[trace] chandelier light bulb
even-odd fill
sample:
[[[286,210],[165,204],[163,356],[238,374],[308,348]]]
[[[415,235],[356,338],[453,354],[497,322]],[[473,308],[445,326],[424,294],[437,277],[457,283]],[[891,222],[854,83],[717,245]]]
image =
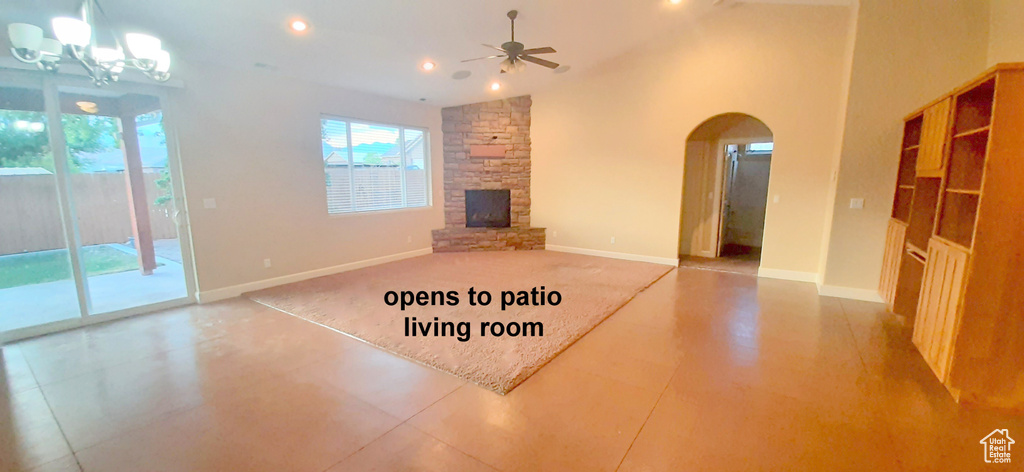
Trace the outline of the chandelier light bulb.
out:
[[[171,60],[170,54],[164,50],[160,50],[156,62],[156,66],[155,71],[161,73],[165,73],[169,71]]]
[[[22,23],[13,23],[8,26],[8,32],[11,44],[15,49],[23,49],[33,51],[39,51],[43,38],[43,29],[34,25]]]
[[[76,18],[68,17],[57,17],[52,20],[53,31],[59,41],[65,45],[84,47],[90,44],[92,35],[92,27],[84,21]]]
[[[152,61],[156,61],[162,49],[162,44],[161,40],[150,35],[139,33],[128,33],[124,35],[128,48],[134,58],[141,60]]]

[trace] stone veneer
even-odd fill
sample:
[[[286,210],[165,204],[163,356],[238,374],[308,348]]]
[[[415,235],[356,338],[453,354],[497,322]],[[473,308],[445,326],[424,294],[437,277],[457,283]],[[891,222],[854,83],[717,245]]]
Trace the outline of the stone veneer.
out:
[[[444,204],[445,228],[432,231],[434,252],[452,252],[490,250],[518,250],[543,249],[545,245],[545,229],[530,227],[530,117],[531,97],[525,96],[502,100],[442,109],[442,123],[444,154]],[[510,228],[466,228],[465,190],[485,190],[510,189]],[[478,157],[472,156],[471,147],[479,154],[501,154],[500,146],[504,147],[503,157]]]

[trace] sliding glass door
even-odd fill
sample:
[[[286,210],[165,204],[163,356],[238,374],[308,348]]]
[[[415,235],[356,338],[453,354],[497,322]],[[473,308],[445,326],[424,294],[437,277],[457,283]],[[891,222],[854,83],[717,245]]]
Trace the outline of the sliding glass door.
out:
[[[0,332],[60,321],[77,319],[82,316],[63,222],[54,157],[49,142],[49,124],[44,108],[43,89],[20,86],[0,86]]]
[[[49,79],[37,88],[3,87],[0,102],[0,216],[0,331],[12,338],[58,330],[156,308],[188,303],[194,298],[186,220],[179,209],[182,199],[171,141],[164,126],[164,114],[160,96],[132,86],[116,85],[102,89]]]

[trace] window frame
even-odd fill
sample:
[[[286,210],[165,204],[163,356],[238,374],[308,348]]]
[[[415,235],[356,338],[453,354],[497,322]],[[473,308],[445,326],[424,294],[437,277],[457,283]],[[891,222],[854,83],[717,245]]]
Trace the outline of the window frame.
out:
[[[321,140],[318,149],[322,150],[323,140],[323,120],[342,121],[346,124],[346,137],[350,170],[349,174],[350,182],[351,201],[354,209],[355,202],[354,193],[355,189],[354,182],[354,152],[352,144],[352,124],[398,128],[399,135],[401,163],[400,169],[403,206],[392,208],[361,210],[354,210],[343,212],[331,212],[328,200],[326,196],[326,177],[325,181],[325,195],[324,202],[327,215],[331,218],[343,218],[359,215],[391,213],[428,210],[433,208],[431,141],[431,134],[428,127],[396,123],[389,123],[346,116],[321,113],[319,123],[321,130]],[[426,204],[419,206],[408,206],[408,194],[406,173],[407,169],[406,151],[405,146],[405,130],[414,130],[423,133],[425,194]],[[326,176],[326,166],[322,163],[326,160],[321,151],[320,160]]]
[[[744,155],[756,156],[769,155],[774,153],[774,140],[770,141],[756,141],[744,144]],[[750,147],[757,144],[772,144],[772,150],[751,150]]]

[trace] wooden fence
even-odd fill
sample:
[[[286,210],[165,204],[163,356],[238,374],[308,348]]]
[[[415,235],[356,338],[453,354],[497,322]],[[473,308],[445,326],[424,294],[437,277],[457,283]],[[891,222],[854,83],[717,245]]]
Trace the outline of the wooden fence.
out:
[[[56,179],[54,175],[18,175],[14,176],[0,176],[0,255],[62,248],[66,247],[56,192]],[[123,173],[85,173],[71,175],[72,196],[77,214],[82,245],[89,245],[127,242],[132,236],[131,223],[125,177]],[[159,194],[155,181],[161,177],[158,173],[148,171],[144,175],[154,240],[177,238],[177,231],[172,218],[171,202],[158,207],[152,203]]]
[[[357,212],[369,206],[379,206],[397,208],[402,206],[401,170],[397,167],[356,167],[352,179],[356,184],[355,199]],[[326,176],[328,209],[329,213],[340,213],[352,211],[352,194],[350,190],[350,181],[348,168],[343,166],[330,166],[325,168]],[[411,169],[406,171],[406,197],[411,207],[427,205],[426,174],[424,169]]]

